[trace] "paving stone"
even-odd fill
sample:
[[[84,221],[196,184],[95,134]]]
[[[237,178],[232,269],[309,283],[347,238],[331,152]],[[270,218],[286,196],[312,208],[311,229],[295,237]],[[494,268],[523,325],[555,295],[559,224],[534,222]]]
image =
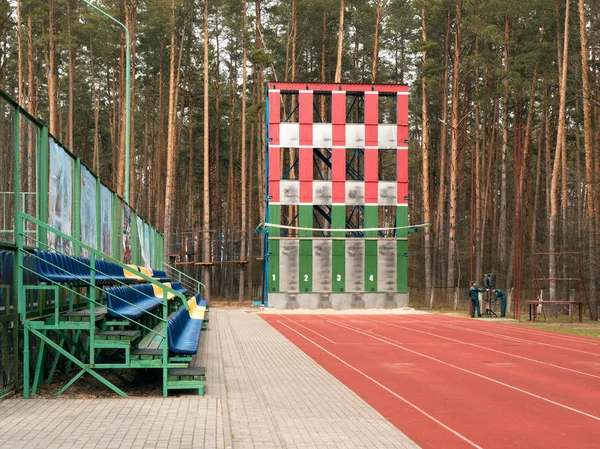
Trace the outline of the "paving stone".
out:
[[[88,448],[119,449],[152,448],[184,449],[189,448],[222,449],[301,449],[305,448],[336,449],[362,448],[369,449],[414,448],[419,447],[376,411],[263,320],[252,310],[225,310],[212,308],[210,330],[202,333],[199,356],[195,360],[196,365],[206,368],[205,396],[175,396],[167,398],[63,399],[53,400],[25,399],[7,399],[0,402],[0,449],[41,448],[45,449]],[[368,426],[356,425],[368,421]]]

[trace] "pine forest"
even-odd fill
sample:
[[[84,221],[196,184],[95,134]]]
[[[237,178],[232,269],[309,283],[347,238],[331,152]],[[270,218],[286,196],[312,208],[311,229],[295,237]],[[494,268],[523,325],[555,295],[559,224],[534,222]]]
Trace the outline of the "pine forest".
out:
[[[579,270],[585,287],[585,314],[596,321],[600,258],[600,2],[589,0],[253,0],[96,0],[92,2],[128,27],[131,53],[130,204],[166,236],[167,253],[185,252],[192,261],[217,263],[189,265],[208,286],[213,297],[252,299],[260,296],[262,237],[253,231],[265,216],[265,94],[267,81],[382,83],[409,84],[409,211],[411,224],[432,223],[410,235],[409,287],[413,306],[451,307],[458,287],[463,301],[471,281],[493,272],[500,287],[531,298],[532,278],[570,278]],[[122,196],[125,187],[126,95],[126,38],[123,29],[82,0],[0,0],[0,88],[48,125],[50,132]],[[567,285],[550,281],[550,300],[572,296]],[[563,253],[580,253],[579,262]]]

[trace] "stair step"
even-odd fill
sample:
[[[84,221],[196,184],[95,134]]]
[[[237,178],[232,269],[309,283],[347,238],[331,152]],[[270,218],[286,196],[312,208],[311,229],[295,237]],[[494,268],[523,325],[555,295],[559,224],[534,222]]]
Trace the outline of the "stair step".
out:
[[[131,350],[131,356],[132,360],[162,360],[163,350],[161,349],[138,348]]]
[[[105,321],[104,325],[105,324],[107,326],[130,326],[132,322],[128,321]]]
[[[89,322],[91,313],[89,309],[84,309],[75,311],[62,313],[59,317],[59,321],[64,321]],[[95,323],[104,319],[107,313],[107,308],[95,308]]]
[[[123,341],[131,341],[137,339],[141,334],[141,332],[137,330],[126,331],[120,330],[106,330],[108,331],[103,331],[96,334],[96,340]]]
[[[168,381],[187,380],[204,380],[206,373],[206,369],[203,367],[190,367],[186,368],[174,368],[168,370]]]

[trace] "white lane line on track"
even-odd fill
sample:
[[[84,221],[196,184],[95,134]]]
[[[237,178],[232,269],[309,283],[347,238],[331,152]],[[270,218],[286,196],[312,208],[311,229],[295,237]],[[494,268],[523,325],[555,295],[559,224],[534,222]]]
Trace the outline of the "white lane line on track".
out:
[[[592,377],[600,380],[600,376],[585,372],[546,362],[498,350],[468,342],[420,330],[406,327],[396,324],[364,317],[369,321],[379,323],[411,331],[428,335],[447,340],[459,343],[481,349],[485,349],[486,351],[493,352],[540,364],[563,370],[586,376]],[[391,340],[397,343],[394,339],[389,339]],[[389,337],[381,336],[387,338]]]
[[[428,355],[409,349],[398,344],[387,341],[384,339],[391,340],[388,337],[382,336],[355,328],[347,325],[326,319],[326,321],[338,326],[367,336],[374,339],[385,343],[403,350],[461,371],[508,388],[522,393],[576,413],[593,419],[600,422],[600,417],[593,415],[533,393],[475,372],[444,361]]]
[[[498,337],[508,340],[519,342],[527,344],[537,345],[541,345],[565,350],[594,356],[596,357],[600,357],[600,354],[592,352],[561,346],[543,342],[532,340],[528,340],[523,338],[517,337],[513,337],[502,334],[491,332],[487,332],[483,330],[473,329],[474,328],[461,327],[448,324],[443,324],[439,323],[439,325],[468,332],[491,336]]]
[[[496,322],[489,320],[484,320],[480,321],[458,316],[453,317],[444,317],[439,320],[426,321],[429,323],[436,323],[440,321],[453,322],[454,318],[471,322],[475,326],[480,327],[484,326],[495,327],[498,329],[509,330],[513,329],[521,332],[564,340],[573,341],[588,345],[600,346],[600,342],[596,341],[597,339],[589,337],[570,335],[553,331],[523,327],[507,322]],[[435,315],[441,317],[444,315]],[[424,320],[420,320],[418,321],[425,322]],[[414,322],[418,320],[410,320]]]
[[[276,314],[279,317],[284,318],[297,325],[305,329],[334,344],[338,344],[336,342],[313,330],[301,324],[296,321],[292,320],[284,315]]]
[[[403,397],[360,370],[321,346],[306,336],[281,321],[277,322],[286,327],[314,345],[318,348],[343,364],[354,371],[358,373],[395,397],[436,423],[473,447],[482,449],[482,447],[473,442],[457,431],[448,426],[419,407]]]

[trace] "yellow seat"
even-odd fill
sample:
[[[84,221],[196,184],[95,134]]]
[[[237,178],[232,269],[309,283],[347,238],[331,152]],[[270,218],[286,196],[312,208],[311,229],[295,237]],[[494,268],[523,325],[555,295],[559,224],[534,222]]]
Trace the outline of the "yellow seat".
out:
[[[206,311],[206,307],[204,306],[198,306],[195,297],[193,297],[188,300],[189,312],[190,318],[195,319],[204,320],[205,315]]]
[[[162,299],[164,294],[164,288],[160,286],[153,284],[152,284],[155,296]],[[170,300],[176,296],[174,293],[168,292],[167,293],[167,299]],[[170,288],[172,284],[168,283],[164,283],[163,285]]]
[[[141,273],[149,277],[152,277],[153,273],[152,269],[150,268],[144,267],[140,267],[139,270]]]
[[[127,278],[139,280],[144,280],[141,277],[133,272],[126,269],[123,269],[124,276],[128,277]],[[139,268],[135,265],[131,264],[127,264],[127,266],[135,270],[135,271],[139,271]]]

